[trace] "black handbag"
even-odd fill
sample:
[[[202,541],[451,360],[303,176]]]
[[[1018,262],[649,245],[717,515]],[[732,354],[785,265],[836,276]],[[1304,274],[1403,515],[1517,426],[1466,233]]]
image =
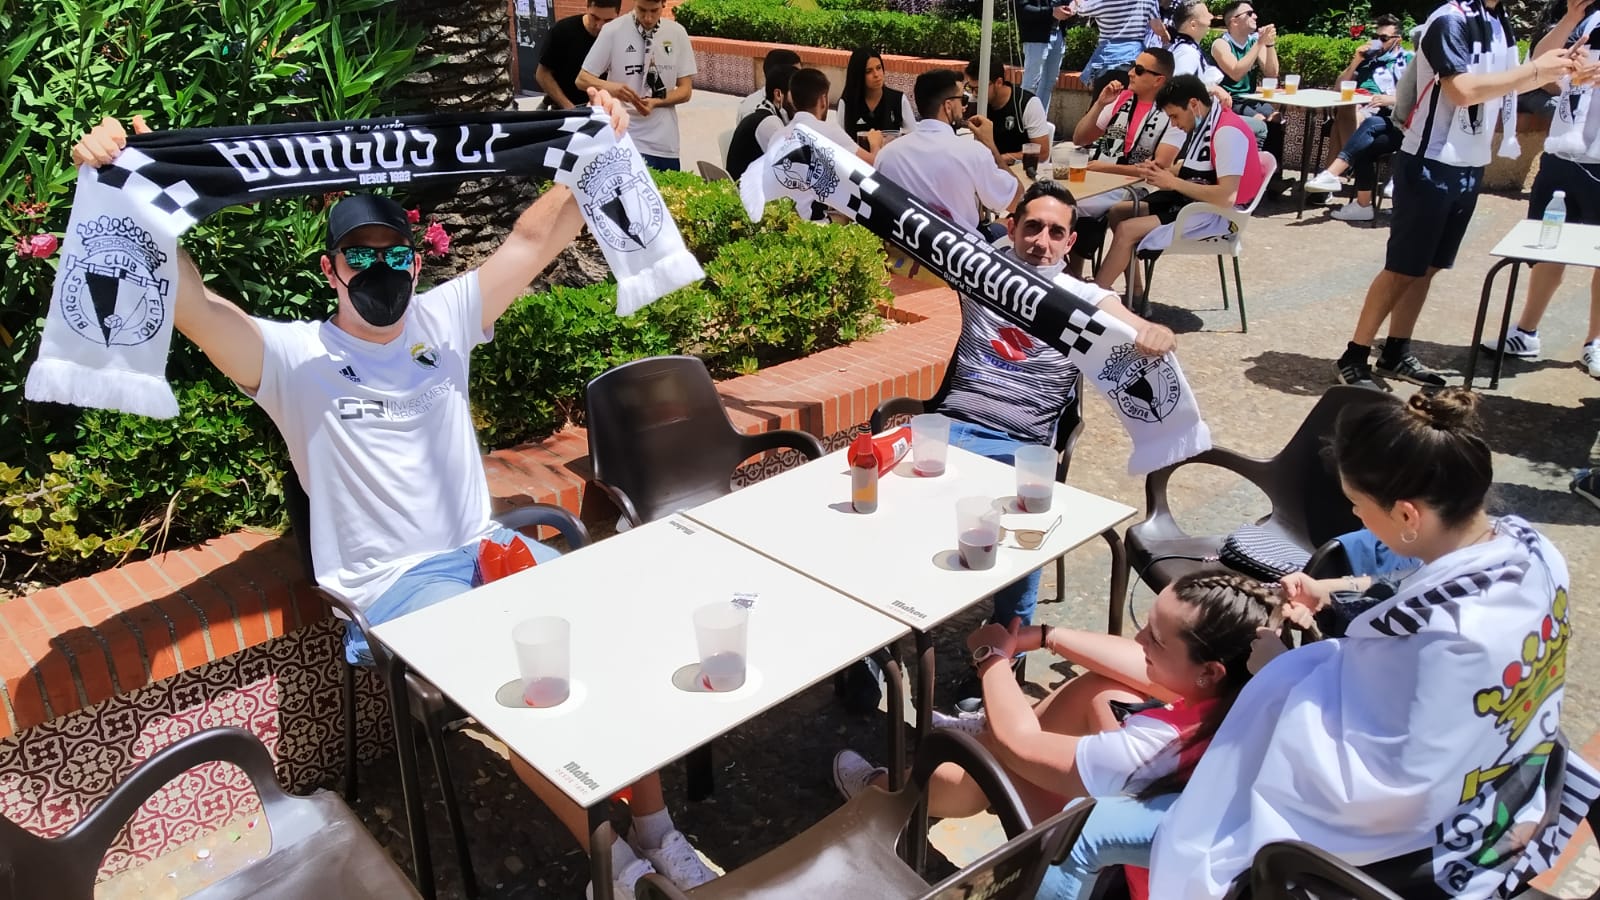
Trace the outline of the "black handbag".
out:
[[[1219,552],[1219,560],[1228,567],[1262,581],[1275,581],[1292,572],[1301,571],[1310,559],[1311,553],[1274,531],[1258,525],[1245,525],[1227,536]]]

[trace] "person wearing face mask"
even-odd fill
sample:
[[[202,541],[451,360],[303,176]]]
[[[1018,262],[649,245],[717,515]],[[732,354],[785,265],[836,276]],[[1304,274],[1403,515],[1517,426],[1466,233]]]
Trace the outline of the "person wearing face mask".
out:
[[[498,526],[490,517],[490,497],[468,399],[471,350],[490,339],[496,321],[583,227],[578,205],[569,188],[555,183],[519,216],[505,240],[479,267],[420,294],[414,294],[421,268],[406,211],[392,199],[374,195],[349,195],[331,208],[321,272],[338,305],[328,320],[274,321],[253,316],[208,288],[191,259],[180,249],[174,325],[264,409],[279,429],[308,499],[312,563],[318,585],[358,605],[375,626],[475,588],[479,552],[485,541],[505,546],[520,540],[538,562],[555,558],[556,551]],[[686,889],[715,877],[672,824],[663,800],[659,777],[652,773],[633,785],[634,834],[610,847],[618,897],[631,898],[634,881],[656,870]],[[514,755],[511,768],[588,850],[587,813]],[[119,156],[127,138],[120,123],[108,118],[73,147],[73,162],[103,167]],[[619,137],[629,120],[620,100],[590,90],[589,102],[606,110]],[[345,655],[353,664],[372,661],[364,636],[352,625],[345,636]],[[134,131],[148,131],[136,117]]]

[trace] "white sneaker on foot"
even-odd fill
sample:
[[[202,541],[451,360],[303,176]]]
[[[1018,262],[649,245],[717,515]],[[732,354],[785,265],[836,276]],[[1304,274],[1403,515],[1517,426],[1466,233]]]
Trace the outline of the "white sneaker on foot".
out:
[[[646,875],[656,871],[648,860],[638,859],[626,866],[623,871],[615,876],[613,884],[613,895],[616,900],[635,900],[636,895],[634,887],[637,882]],[[592,882],[586,886],[585,894],[588,900],[594,900],[594,890]]]
[[[973,714],[964,713],[957,716],[951,716],[936,710],[932,710],[932,727],[937,728],[942,728],[965,732],[975,737],[981,733],[986,726],[986,714],[981,712]]]
[[[863,790],[879,775],[886,775],[888,770],[883,767],[876,767],[859,754],[851,749],[840,750],[833,761],[833,776],[835,785],[847,801]]]
[[[1304,190],[1310,193],[1337,193],[1342,189],[1343,185],[1340,178],[1325,170],[1306,180]]]
[[[1513,327],[1505,342],[1505,351],[1506,355],[1522,358],[1537,358],[1540,352],[1540,339],[1537,335],[1526,332],[1517,327]],[[1480,342],[1483,348],[1493,352],[1498,349],[1497,342],[1494,336],[1487,336]]]
[[[1582,352],[1581,359],[1591,377],[1600,378],[1600,338],[1585,344]]]
[[[669,832],[658,849],[635,848],[653,867],[655,871],[665,876],[680,888],[688,890],[715,879],[718,875],[707,866],[681,832],[674,830]]]
[[[1362,205],[1356,202],[1350,202],[1331,212],[1331,218],[1342,221],[1359,222],[1372,221],[1375,216],[1374,208],[1370,205]]]

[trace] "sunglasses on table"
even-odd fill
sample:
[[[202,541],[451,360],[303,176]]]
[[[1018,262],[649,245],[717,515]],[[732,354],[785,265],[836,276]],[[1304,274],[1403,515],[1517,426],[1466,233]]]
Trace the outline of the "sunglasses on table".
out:
[[[1018,529],[1001,527],[1001,539],[1008,535],[1014,537],[1018,545],[1025,550],[1037,550],[1062,521],[1062,517],[1058,515],[1046,529]]]
[[[415,259],[415,251],[413,247],[402,245],[397,245],[384,248],[354,246],[342,248],[338,251],[352,269],[359,271],[368,269],[381,257],[388,268],[399,271],[411,268]]]

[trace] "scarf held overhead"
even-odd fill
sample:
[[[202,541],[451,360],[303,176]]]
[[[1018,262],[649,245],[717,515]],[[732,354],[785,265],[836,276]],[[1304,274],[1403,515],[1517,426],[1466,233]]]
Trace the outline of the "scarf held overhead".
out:
[[[1135,350],[1134,329],[958,226],[854,156],[804,126],[795,127],[790,138],[772,143],[761,161],[750,166],[739,185],[747,215],[758,220],[767,201],[782,196],[797,200],[803,212],[816,205],[826,205],[895,244],[958,291],[979,301],[1068,357],[1106,399],[1134,444],[1128,470],[1137,476],[1167,466],[1211,448],[1211,439],[1192,392],[1173,354],[1150,358]]]
[[[99,169],[81,167],[38,359],[28,373],[27,399],[105,408],[163,418],[177,415],[177,403],[164,375],[171,336],[178,273],[177,240],[190,226],[223,207],[275,198],[448,183],[500,174],[550,178],[570,188],[618,283],[617,313],[626,315],[661,296],[703,278],[630,138],[616,139],[603,112],[583,111],[430,115],[335,122],[177,130],[132,136],[118,159]]]

